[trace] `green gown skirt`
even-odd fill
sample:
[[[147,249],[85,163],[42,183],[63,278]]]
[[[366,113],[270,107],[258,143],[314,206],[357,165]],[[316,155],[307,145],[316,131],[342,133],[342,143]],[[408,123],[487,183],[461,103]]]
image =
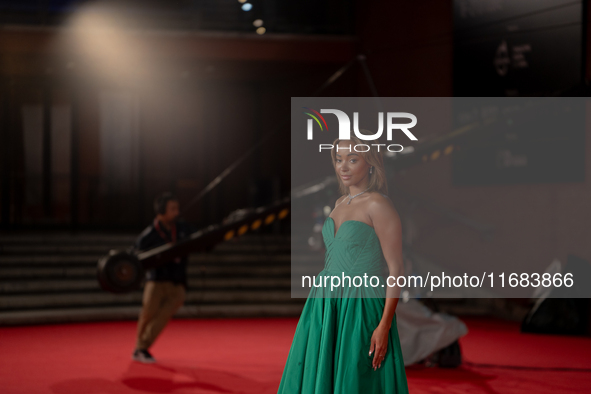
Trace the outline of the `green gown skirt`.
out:
[[[371,337],[381,320],[385,303],[384,292],[381,281],[378,287],[342,287],[336,291],[323,287],[312,287],[297,326],[277,394],[333,394],[379,393],[398,394],[408,393],[407,383],[395,315],[389,331],[387,353],[379,369],[373,370],[372,363],[375,352],[370,356]],[[321,284],[323,276],[344,275],[352,276],[375,273],[382,269],[385,263],[378,239],[372,227],[362,222],[354,221],[345,221],[334,236],[334,221],[329,217],[322,228],[326,248],[325,267],[315,279],[315,284]]]

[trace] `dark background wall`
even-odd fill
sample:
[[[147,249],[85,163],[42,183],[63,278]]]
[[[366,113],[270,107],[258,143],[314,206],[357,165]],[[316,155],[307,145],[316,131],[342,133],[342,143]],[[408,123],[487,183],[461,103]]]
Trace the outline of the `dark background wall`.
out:
[[[269,133],[274,134],[254,155],[245,161],[217,188],[186,214],[187,219],[202,225],[218,221],[234,209],[264,204],[289,192],[289,97],[310,95],[335,71],[355,55],[356,40],[352,37],[242,37],[229,34],[210,37],[196,32],[182,38],[154,32],[156,41],[147,61],[165,58],[172,66],[162,73],[141,78],[136,84],[97,78],[88,71],[91,66],[82,54],[61,45],[61,31],[53,27],[38,29],[16,27],[1,34],[3,48],[2,79],[6,135],[11,142],[8,162],[10,174],[9,192],[3,202],[11,207],[2,219],[5,226],[71,225],[92,226],[136,226],[150,219],[152,196],[163,190],[171,190],[179,194],[182,203],[188,202],[225,169]],[[57,125],[51,125],[52,111],[61,106],[66,110],[65,143],[70,146],[73,134],[78,139],[76,159],[64,158],[69,165],[66,173],[57,175],[51,168],[45,176],[42,170],[33,177],[27,169],[27,154],[31,149],[42,158],[43,144],[48,143],[49,162],[59,156],[45,136],[57,135]],[[330,94],[354,95],[353,73],[329,90]],[[29,133],[38,137],[37,145],[25,147],[23,141]],[[72,200],[77,200],[76,223],[72,223]],[[59,181],[66,190],[58,197]],[[76,181],[72,177],[72,167],[77,171]],[[36,116],[31,125],[30,111]],[[27,196],[27,189],[37,194]]]

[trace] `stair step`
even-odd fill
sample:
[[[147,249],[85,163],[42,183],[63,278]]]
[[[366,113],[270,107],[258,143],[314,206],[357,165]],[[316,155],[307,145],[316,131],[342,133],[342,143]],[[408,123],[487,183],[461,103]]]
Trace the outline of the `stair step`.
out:
[[[47,245],[36,244],[32,245],[5,245],[0,247],[0,253],[5,256],[10,255],[24,255],[71,254],[95,255],[100,256],[106,255],[112,249],[126,249],[130,246],[119,248],[115,248],[104,245]],[[247,244],[243,243],[229,244],[222,243],[215,247],[213,250],[219,253],[290,253],[291,249],[289,244]]]
[[[97,280],[83,280],[77,279],[75,280],[58,280],[50,281],[46,280],[26,281],[15,281],[0,283],[0,294],[44,293],[69,292],[82,290],[91,291],[96,291],[101,289]],[[285,278],[269,277],[264,278],[256,277],[247,277],[229,278],[226,276],[220,278],[212,277],[189,277],[188,282],[189,289],[193,289],[197,290],[202,289],[229,288],[239,289],[258,288],[290,288],[290,282],[289,271]]]
[[[0,256],[0,267],[54,265],[91,265],[95,266],[100,258],[104,256],[103,254],[85,255],[49,255],[36,255],[32,256],[26,255],[8,255]],[[197,253],[189,255],[188,263],[213,264],[237,262],[243,263],[250,262],[290,262],[290,254],[249,254],[229,253],[225,254],[213,253]]]
[[[7,266],[17,266],[40,265],[96,265],[98,261],[104,254],[84,255],[57,255],[49,254],[47,255],[0,255],[0,267]]]
[[[5,326],[31,324],[64,323],[113,320],[137,320],[140,310],[140,306],[115,306],[113,307],[81,308],[75,308],[44,310],[36,310],[5,312],[0,312],[0,326]],[[180,308],[175,318],[255,317],[266,316],[300,316],[303,306],[303,302],[284,305],[263,303],[246,305],[242,304],[214,305],[186,305]]]
[[[291,250],[290,243],[272,244],[256,244],[236,243],[226,242],[217,245],[213,250],[220,253],[287,253],[289,254]]]
[[[18,255],[57,254],[70,254],[75,253],[104,255],[112,249],[127,249],[133,246],[137,235],[130,237],[120,237],[98,236],[93,237],[75,236],[68,237],[47,235],[38,237],[16,236],[0,236],[0,254],[5,255]],[[216,245],[213,249],[222,253],[233,252],[238,253],[251,252],[280,252],[289,250],[291,243],[288,236],[260,236],[253,235],[239,237]]]
[[[28,295],[10,295],[0,297],[0,310],[13,310],[55,308],[60,308],[70,306],[101,306],[123,304],[141,305],[142,294],[139,290],[128,294],[115,294],[104,292],[71,293]],[[280,290],[273,289],[241,290],[189,290],[186,295],[186,303],[246,303],[269,302],[286,302],[291,300],[291,292],[288,288]]]
[[[4,255],[28,255],[51,254],[85,254],[104,255],[108,253],[111,247],[104,245],[60,245],[30,244],[28,245],[24,244],[22,245],[4,245],[0,248],[0,252]]]
[[[97,270],[96,266],[91,266],[89,267],[40,267],[30,268],[26,267],[12,268],[0,268],[0,277],[4,281],[8,279],[37,278],[44,278],[48,279],[55,278],[61,278],[72,277],[70,278],[96,277]]]
[[[49,243],[76,244],[82,243],[101,244],[132,244],[138,238],[139,231],[136,233],[112,234],[98,233],[70,233],[62,232],[40,233],[8,233],[4,232],[0,233],[0,243],[4,244],[15,244],[22,243],[26,244]],[[248,233],[229,241],[233,243],[238,242],[283,242],[290,243],[290,236],[282,234],[256,234]]]
[[[0,267],[0,283],[9,281],[27,279],[41,279],[52,280],[62,278],[96,278],[97,274],[97,269],[96,264],[85,266],[45,267],[28,267],[8,268]],[[246,262],[246,263],[237,262],[232,264],[206,265],[188,265],[187,270],[188,276],[209,275],[245,275],[249,276],[264,275],[282,275],[289,272],[290,266],[284,263],[276,264],[273,262],[260,262],[256,264]]]
[[[0,241],[3,245],[14,244],[78,244],[82,243],[93,244],[103,244],[107,245],[116,244],[132,244],[137,239],[137,234],[112,235],[104,234],[94,234],[90,233],[80,234],[56,233],[28,234],[19,234],[13,235],[4,233],[0,235]]]

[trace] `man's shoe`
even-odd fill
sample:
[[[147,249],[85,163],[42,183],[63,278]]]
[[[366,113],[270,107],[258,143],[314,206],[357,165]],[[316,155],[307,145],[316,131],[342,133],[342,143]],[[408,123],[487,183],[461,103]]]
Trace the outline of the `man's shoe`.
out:
[[[156,361],[154,358],[147,350],[143,349],[137,349],[133,352],[132,356],[132,360],[143,363],[151,364],[149,363],[155,363]]]

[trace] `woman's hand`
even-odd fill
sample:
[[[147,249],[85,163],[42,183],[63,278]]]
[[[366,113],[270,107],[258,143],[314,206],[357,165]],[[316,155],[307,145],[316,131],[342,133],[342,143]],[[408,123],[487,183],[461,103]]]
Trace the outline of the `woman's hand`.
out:
[[[380,366],[385,357],[387,349],[389,328],[386,327],[381,324],[374,330],[371,340],[369,355],[374,354],[372,366],[376,371]]]

